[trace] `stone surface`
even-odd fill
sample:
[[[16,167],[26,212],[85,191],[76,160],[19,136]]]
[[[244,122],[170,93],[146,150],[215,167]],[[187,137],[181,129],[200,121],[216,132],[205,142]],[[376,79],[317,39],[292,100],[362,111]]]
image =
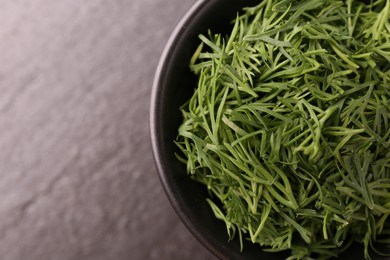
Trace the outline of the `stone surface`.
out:
[[[69,0],[3,0],[0,4],[0,172],[0,255],[2,260],[37,260],[48,259],[63,260],[180,259],[213,259],[212,255],[188,232],[171,208],[159,182],[153,160],[149,138],[148,119],[151,86],[156,66],[164,45],[178,20],[195,0],[93,0],[89,1]]]

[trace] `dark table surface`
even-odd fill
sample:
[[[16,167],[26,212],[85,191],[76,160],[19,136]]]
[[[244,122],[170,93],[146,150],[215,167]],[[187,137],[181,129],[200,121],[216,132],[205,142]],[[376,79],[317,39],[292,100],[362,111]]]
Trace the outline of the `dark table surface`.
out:
[[[176,259],[213,259],[212,255],[189,233],[172,209],[161,187],[153,161],[148,126],[150,95],[154,73],[163,48],[176,23],[195,0],[84,0],[3,0],[0,4],[0,148],[1,175],[0,180],[0,260],[69,260]]]

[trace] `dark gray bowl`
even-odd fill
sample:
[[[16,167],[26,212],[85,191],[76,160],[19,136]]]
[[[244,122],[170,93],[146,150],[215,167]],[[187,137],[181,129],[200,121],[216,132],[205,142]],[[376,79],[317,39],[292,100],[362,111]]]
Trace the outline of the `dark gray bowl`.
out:
[[[263,252],[258,245],[249,243],[244,244],[244,249],[241,253],[238,238],[229,242],[224,223],[216,219],[205,200],[208,194],[205,187],[191,180],[186,173],[185,167],[176,158],[174,154],[177,150],[173,142],[177,135],[177,130],[181,122],[179,108],[192,94],[196,85],[196,79],[188,69],[189,60],[199,43],[198,35],[210,29],[215,33],[225,33],[231,29],[230,22],[243,6],[256,5],[260,1],[243,0],[199,0],[191,7],[179,23],[170,38],[166,46],[157,69],[152,94],[150,120],[151,138],[155,161],[161,182],[172,205],[183,222],[198,240],[220,259],[257,259],[276,260],[285,259],[287,254],[280,253],[276,254]],[[355,260],[363,259],[362,245],[354,245],[338,259]],[[388,259],[390,258],[376,256],[372,259]]]

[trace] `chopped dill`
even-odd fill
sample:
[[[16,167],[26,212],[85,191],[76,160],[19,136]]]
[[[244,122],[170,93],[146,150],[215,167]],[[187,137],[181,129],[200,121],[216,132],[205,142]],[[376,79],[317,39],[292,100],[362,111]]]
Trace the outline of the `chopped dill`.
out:
[[[241,244],[243,239],[259,244],[265,251],[275,252],[290,250],[291,256],[287,259],[326,259],[337,256],[354,242],[363,243],[365,259],[370,259],[369,249],[376,242],[389,246],[390,223],[388,218],[390,214],[390,0],[379,0],[364,2],[349,0],[265,0],[253,7],[244,8],[233,22],[230,35],[212,34],[200,35],[200,44],[190,61],[190,68],[198,77],[198,83],[192,98],[181,107],[183,119],[175,142],[182,152],[176,156],[187,166],[187,170],[193,179],[205,184],[210,192],[209,204],[216,217],[225,223],[230,239],[238,233]]]

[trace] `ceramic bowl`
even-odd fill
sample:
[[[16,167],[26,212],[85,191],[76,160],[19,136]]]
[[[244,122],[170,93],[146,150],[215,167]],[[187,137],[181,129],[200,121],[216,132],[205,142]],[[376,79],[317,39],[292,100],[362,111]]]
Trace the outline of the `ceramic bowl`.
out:
[[[171,36],[166,46],[159,63],[155,77],[151,100],[150,123],[152,146],[156,165],[162,185],[173,207],[181,219],[191,232],[200,242],[220,259],[256,259],[275,260],[286,259],[288,252],[282,253],[267,253],[261,250],[260,246],[246,241],[242,252],[238,239],[229,240],[224,223],[216,219],[206,201],[208,195],[206,187],[190,179],[186,172],[185,166],[176,159],[175,154],[177,150],[174,141],[177,135],[177,130],[182,120],[179,108],[192,94],[196,85],[196,78],[190,71],[188,65],[191,57],[199,43],[198,35],[211,29],[213,33],[227,33],[231,28],[231,22],[242,7],[254,5],[260,1],[240,0],[199,0],[191,7],[178,24]],[[363,259],[362,245],[355,245],[338,258],[355,260]],[[378,256],[372,259],[387,259]]]

